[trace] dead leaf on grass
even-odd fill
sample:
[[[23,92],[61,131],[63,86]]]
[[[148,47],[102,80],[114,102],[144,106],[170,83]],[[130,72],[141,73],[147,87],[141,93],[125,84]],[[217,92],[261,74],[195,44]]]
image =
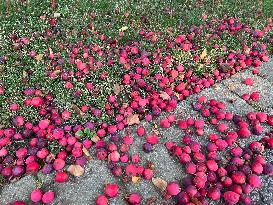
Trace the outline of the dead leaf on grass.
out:
[[[156,135],[158,135],[156,136],[160,135],[160,131],[157,129],[152,129],[152,132]]]
[[[167,92],[161,91],[159,95],[163,100],[169,100],[170,98],[169,94],[165,93]]]
[[[72,105],[72,109],[74,110],[76,114],[80,115],[82,118],[84,115],[84,114],[81,110],[77,105]]]
[[[201,61],[202,60],[207,56],[207,52],[206,47],[202,52],[200,56]]]
[[[127,117],[128,126],[129,125],[138,124],[140,123],[139,116],[138,114],[134,114]]]
[[[128,26],[124,26],[120,28],[119,31],[126,31],[128,28]]]
[[[114,89],[114,94],[117,95],[123,90],[123,86],[118,84],[114,84],[113,91]]]
[[[39,54],[35,56],[35,58],[39,63],[43,58],[43,54]]]

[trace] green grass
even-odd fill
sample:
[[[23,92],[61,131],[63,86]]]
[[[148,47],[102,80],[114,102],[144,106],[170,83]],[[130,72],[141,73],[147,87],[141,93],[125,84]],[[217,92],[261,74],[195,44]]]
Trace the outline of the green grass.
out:
[[[5,95],[0,96],[0,126],[7,126],[13,114],[8,111],[8,105],[12,102],[16,102],[20,103],[22,108],[21,112],[26,114],[27,120],[38,121],[38,115],[36,110],[22,106],[24,97],[21,92],[22,88],[39,86],[42,91],[50,90],[56,97],[57,104],[60,109],[69,108],[74,104],[79,101],[83,104],[90,102],[95,106],[99,107],[103,107],[105,100],[104,96],[108,95],[112,90],[112,85],[121,81],[122,73],[118,67],[114,67],[109,73],[111,81],[106,82],[102,82],[97,78],[93,79],[102,90],[98,98],[94,98],[91,96],[85,95],[77,100],[66,90],[62,88],[64,83],[59,80],[52,80],[44,76],[47,64],[42,61],[38,62],[34,61],[25,55],[21,56],[13,50],[8,40],[11,33],[15,32],[20,36],[34,36],[44,31],[47,26],[47,22],[40,20],[41,15],[51,16],[55,13],[61,13],[61,20],[58,27],[59,31],[64,34],[75,33],[81,31],[90,23],[94,24],[98,31],[114,38],[118,36],[120,28],[127,26],[128,28],[120,43],[124,44],[130,41],[140,40],[137,34],[141,28],[157,32],[158,31],[166,35],[166,29],[172,27],[174,30],[174,35],[181,33],[193,25],[199,25],[202,23],[201,16],[207,14],[209,19],[216,18],[222,18],[226,16],[235,16],[245,22],[251,22],[251,25],[258,28],[263,25],[268,17],[273,16],[273,7],[272,0],[261,1],[229,0],[208,1],[188,0],[95,0],[59,0],[57,8],[54,11],[50,6],[50,1],[32,0],[27,3],[23,3],[20,1],[12,1],[8,6],[7,1],[0,0],[0,56],[6,55],[10,58],[6,65],[0,65],[0,83],[4,84],[7,90]],[[30,49],[35,49],[38,54],[42,54],[46,50],[50,48],[57,49],[56,41],[75,43],[80,40],[86,42],[96,42],[95,38],[85,38],[81,35],[59,35],[55,42],[52,39],[47,42],[43,40],[35,40],[28,48],[23,50],[24,55]],[[219,45],[229,44],[235,51],[239,43],[228,37],[218,41]],[[31,69],[34,72],[27,83],[22,83],[22,77],[26,76],[26,72]],[[71,122],[84,121],[86,119],[79,119],[75,116]],[[124,100],[128,97],[129,88],[124,94]],[[112,119],[105,115],[102,119],[110,121]],[[196,69],[197,74],[202,75],[202,70]],[[129,13],[129,17],[125,17],[124,13]],[[160,47],[160,41],[154,47]],[[147,51],[151,47],[147,45]],[[65,51],[61,54],[65,57]],[[261,12],[261,16],[256,15]],[[206,46],[206,41],[202,43]]]

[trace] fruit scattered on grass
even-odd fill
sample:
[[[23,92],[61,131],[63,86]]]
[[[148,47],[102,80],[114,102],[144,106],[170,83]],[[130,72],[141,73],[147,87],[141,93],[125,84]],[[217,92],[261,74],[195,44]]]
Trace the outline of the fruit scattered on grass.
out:
[[[60,81],[68,96],[72,96],[76,103],[68,110],[58,107],[58,97],[37,85],[21,89],[23,96],[20,102],[14,102],[8,106],[12,113],[10,127],[0,128],[0,172],[8,180],[34,173],[40,170],[47,175],[57,170],[55,177],[56,182],[67,182],[68,174],[64,171],[69,164],[67,171],[74,176],[81,176],[84,172],[84,166],[90,158],[87,149],[94,149],[99,160],[107,160],[112,173],[119,178],[125,174],[130,177],[141,177],[147,180],[152,180],[155,174],[151,167],[142,166],[140,157],[131,157],[128,153],[134,139],[130,133],[121,138],[117,133],[129,125],[139,124],[144,117],[149,122],[164,111],[171,112],[177,107],[177,103],[192,94],[197,93],[219,81],[228,77],[249,66],[257,67],[269,60],[266,45],[259,41],[272,27],[272,21],[268,23],[263,31],[249,27],[235,18],[226,18],[205,21],[203,26],[213,33],[213,40],[198,27],[187,34],[171,37],[163,48],[145,52],[144,43],[155,43],[164,36],[145,30],[140,31],[140,41],[121,45],[118,38],[114,40],[103,34],[97,33],[91,38],[99,42],[91,45],[81,41],[73,44],[65,42],[52,50],[39,54],[34,50],[27,50],[37,38],[20,37],[14,32],[9,38],[14,53],[26,54],[30,61],[43,61],[49,66],[44,74],[51,83]],[[247,119],[225,112],[225,103],[201,96],[193,108],[217,128],[222,135],[211,134],[208,139],[212,142],[206,148],[209,153],[203,153],[201,145],[192,139],[191,135],[206,136],[204,129],[207,122],[201,119],[193,120],[192,118],[176,121],[176,115],[170,115],[160,120],[160,128],[166,129],[176,124],[189,134],[182,139],[183,147],[166,141],[166,146],[170,153],[178,158],[181,164],[185,164],[187,173],[195,176],[183,192],[179,183],[169,182],[165,190],[168,196],[176,196],[179,203],[184,204],[193,200],[206,201],[206,195],[213,200],[218,200],[222,195],[228,204],[235,204],[239,201],[246,202],[250,200],[240,192],[249,192],[248,184],[254,189],[261,186],[259,175],[263,173],[272,175],[272,166],[256,155],[261,154],[265,148],[273,148],[272,135],[264,136],[261,142],[250,144],[249,149],[234,149],[230,154],[230,166],[222,163],[218,154],[222,151],[227,151],[241,138],[249,138],[252,134],[257,135],[263,134],[262,122],[273,126],[273,117],[262,113],[248,113]],[[227,46],[220,49],[218,45],[214,45],[214,51],[219,53],[215,58],[215,63],[207,62],[203,65],[206,55],[195,41],[195,36],[210,43],[227,33],[233,37],[247,35],[251,40],[236,52]],[[145,136],[146,141],[143,145],[143,152],[151,153],[161,140],[158,134],[152,135],[140,125],[136,131],[139,137]],[[58,35],[56,31],[59,19],[46,16],[48,23],[45,35],[41,40],[54,40]],[[97,203],[108,204],[108,198],[117,197],[120,187],[116,184],[106,184],[105,195],[98,196]],[[36,190],[31,195],[32,202],[40,199],[44,203],[51,203],[54,199],[54,192],[48,191],[40,198],[41,193]],[[177,52],[187,53],[194,57],[187,60],[196,64],[189,66],[187,62],[179,63]],[[261,95],[256,91],[242,96],[244,100],[260,101]],[[16,113],[20,110],[29,109],[37,113],[37,119],[28,119],[26,113]],[[123,81],[109,87],[107,83],[114,73]],[[140,203],[139,194],[130,194],[128,201],[132,204]],[[239,130],[232,132],[223,120],[234,121]],[[0,95],[4,97],[9,90],[1,82]],[[8,150],[20,141],[24,141],[24,146],[16,150]],[[202,64],[204,71],[202,76],[190,67],[197,67]],[[86,105],[86,96],[92,96],[96,101]],[[244,79],[245,85],[253,85],[253,78]],[[92,34],[95,29],[90,25],[84,29]],[[81,122],[90,118],[92,122],[74,124],[79,118]],[[1,62],[9,62],[8,57],[3,56]],[[109,146],[108,135],[114,144]],[[206,190],[206,184],[211,184],[210,190]],[[30,75],[34,72],[29,70],[24,75]],[[222,186],[229,190],[222,193]],[[254,68],[253,73],[258,75],[258,70]],[[159,71],[152,69],[159,66]],[[126,94],[130,97],[122,99]],[[63,67],[66,62],[69,66]],[[200,196],[193,199],[194,195]],[[101,60],[104,56],[106,60]]]

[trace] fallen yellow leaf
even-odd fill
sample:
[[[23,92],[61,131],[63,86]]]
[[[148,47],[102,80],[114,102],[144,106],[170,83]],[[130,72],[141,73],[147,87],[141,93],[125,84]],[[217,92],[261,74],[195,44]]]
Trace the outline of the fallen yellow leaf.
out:
[[[202,52],[200,56],[201,61],[202,60],[207,56],[207,52],[206,47]]]
[[[136,176],[132,176],[132,181],[134,184],[139,183],[141,178]]]
[[[38,62],[42,60],[43,58],[43,54],[39,54],[35,56],[35,58]]]
[[[124,26],[120,28],[119,31],[125,31],[129,28],[126,26]]]

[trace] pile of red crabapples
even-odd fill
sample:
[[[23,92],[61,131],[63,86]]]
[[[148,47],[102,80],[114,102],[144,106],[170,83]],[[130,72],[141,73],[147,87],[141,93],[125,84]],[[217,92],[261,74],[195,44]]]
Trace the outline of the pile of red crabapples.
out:
[[[258,67],[269,59],[265,44],[259,41],[273,28],[271,19],[263,30],[255,29],[240,22],[235,18],[228,18],[207,23],[203,26],[208,29],[205,37],[208,42],[219,39],[225,32],[231,35],[243,34],[252,38],[251,47],[242,42],[242,49],[235,52],[231,50],[226,46],[213,45],[214,49],[218,49],[225,54],[216,58],[217,67],[211,75],[205,72],[200,78],[190,66],[176,61],[173,52],[190,53],[193,62],[208,66],[212,63],[207,59],[204,63],[203,57],[199,55],[203,49],[196,42],[201,31],[200,27],[191,27],[188,33],[179,35],[173,39],[167,38],[164,48],[156,49],[151,53],[144,51],[141,42],[132,42],[120,47],[117,39],[113,39],[97,32],[93,33],[100,43],[86,45],[82,42],[67,45],[59,44],[59,50],[43,53],[49,65],[45,75],[51,79],[64,81],[64,88],[70,90],[73,96],[80,99],[82,93],[86,91],[91,95],[96,96],[96,85],[91,79],[94,72],[100,81],[105,81],[109,78],[107,70],[103,70],[104,66],[113,67],[118,66],[122,68],[122,86],[130,87],[130,99],[126,104],[118,102],[119,94],[113,93],[105,97],[107,101],[102,108],[94,107],[87,105],[78,106],[79,116],[89,112],[98,119],[105,113],[113,118],[115,123],[89,121],[84,124],[70,125],[65,122],[72,118],[72,113],[67,110],[60,111],[54,101],[55,96],[51,92],[45,93],[37,88],[27,88],[23,90],[24,95],[23,106],[29,106],[37,110],[41,118],[38,123],[26,121],[24,115],[16,115],[21,107],[16,103],[12,103],[9,108],[14,114],[12,121],[13,126],[0,130],[0,174],[8,180],[19,178],[26,174],[36,174],[39,170],[45,174],[49,174],[56,171],[55,181],[59,183],[67,182],[72,174],[67,171],[67,165],[76,165],[84,167],[88,160],[88,149],[95,149],[97,159],[102,160],[109,160],[109,168],[114,176],[122,178],[126,181],[128,177],[137,176],[147,180],[152,180],[154,176],[153,166],[138,165],[141,161],[141,156],[137,155],[129,156],[128,152],[135,139],[130,132],[122,138],[117,132],[132,124],[137,124],[141,118],[149,122],[164,111],[171,112],[176,108],[178,102],[195,93],[250,66],[254,66],[253,74],[258,74]],[[263,113],[249,113],[245,118],[224,111],[225,104],[214,100],[208,101],[203,95],[192,108],[201,112],[211,125],[216,125],[219,132],[226,136],[222,139],[220,135],[214,134],[209,135],[209,144],[205,147],[207,151],[203,153],[200,144],[191,138],[192,132],[201,137],[204,133],[205,121],[189,119],[182,121],[177,121],[175,115],[171,115],[160,121],[160,126],[165,129],[173,125],[178,125],[180,129],[188,131],[188,135],[182,138],[183,146],[177,145],[173,142],[166,142],[166,148],[185,165],[185,170],[192,178],[186,179],[183,185],[176,182],[169,182],[162,193],[165,199],[174,198],[178,204],[193,204],[197,201],[203,204],[207,204],[209,200],[218,200],[223,196],[227,204],[235,204],[241,202],[249,205],[251,201],[248,195],[253,188],[257,188],[261,186],[259,175],[263,174],[272,175],[272,164],[266,161],[262,154],[265,149],[272,149],[272,133],[262,137],[261,141],[252,142],[247,149],[236,146],[236,138],[248,138],[251,134],[258,135],[263,134],[262,123],[273,124],[273,117]],[[152,152],[155,145],[159,143],[159,136],[152,134],[147,135],[144,126],[139,126],[136,134],[141,137],[145,136],[146,141],[143,145],[143,150],[147,153]],[[99,196],[96,203],[100,205],[107,204],[109,198],[116,197],[119,193],[119,186],[115,184],[105,184],[105,193]],[[54,199],[54,192],[37,189],[32,192],[30,198],[32,202],[51,203]],[[31,49],[31,41],[26,37],[22,37],[12,34],[11,39],[17,52]],[[161,34],[149,31],[141,30],[139,34],[143,40],[152,44],[157,42]],[[51,17],[49,21],[49,26],[45,32],[46,39],[53,39],[58,35],[52,31],[58,27],[58,19]],[[232,165],[228,166],[219,159],[219,152],[229,150]],[[126,198],[129,204],[141,204],[141,198],[138,193],[130,193]],[[259,92],[242,95],[243,100],[259,101],[260,97]],[[231,132],[222,120],[233,121],[239,129]],[[63,66],[65,62],[61,55],[64,50],[69,50],[67,57],[68,64],[75,69],[68,69]],[[28,52],[28,58],[35,60],[38,55],[34,49]],[[57,153],[53,153],[49,147],[56,144],[61,148]],[[83,133],[95,132],[95,137],[84,139]],[[88,36],[89,30],[95,30],[91,24],[81,32]],[[158,66],[164,70],[153,73],[153,66]],[[245,79],[244,84],[253,85],[253,79]],[[5,95],[5,87],[0,85],[0,95]],[[26,144],[21,147],[16,147],[16,143],[22,141]],[[8,61],[8,57],[3,57],[1,61]],[[23,204],[26,202],[14,202],[13,204]],[[140,95],[144,90],[146,97]],[[78,87],[78,81],[82,87]],[[110,135],[109,140],[105,138]]]
[[[181,139],[182,146],[178,142],[168,141],[164,143],[172,156],[176,157],[182,165],[189,176],[183,179],[181,185],[177,182],[168,182],[164,188],[160,187],[162,192],[162,197],[166,200],[173,199],[180,205],[189,205],[198,203],[201,204],[208,204],[210,200],[218,201],[222,196],[227,204],[235,204],[240,203],[247,204],[251,204],[251,199],[249,196],[252,190],[263,186],[259,175],[263,175],[273,176],[273,164],[267,161],[263,155],[267,149],[273,149],[273,133],[263,133],[262,123],[273,126],[273,117],[262,112],[251,112],[244,116],[242,116],[225,111],[225,103],[213,99],[209,100],[204,96],[201,96],[196,103],[193,104],[193,109],[201,112],[206,121],[198,119],[189,118],[184,120],[177,120],[174,114],[160,120],[160,127],[167,129],[173,126],[178,126],[185,134]],[[131,129],[127,130],[128,135],[121,137],[114,133],[108,142],[102,140],[97,142],[96,147],[96,151],[98,159],[103,160],[108,159],[108,165],[113,175],[122,179],[123,182],[128,182],[128,177],[139,177],[145,180],[151,180],[155,179],[154,167],[149,165],[145,166],[140,165],[142,157],[136,154],[128,156],[129,147],[133,144],[133,140]],[[107,205],[109,198],[117,197],[120,193],[119,184],[107,183],[104,188],[104,193],[97,197],[96,204],[101,205]],[[145,137],[146,141],[143,145],[150,144],[151,150],[143,146],[144,151],[148,152],[152,152],[152,147],[159,143],[160,136],[154,134],[147,134],[143,126],[139,126],[136,131],[138,137]],[[43,193],[41,189],[36,189],[31,193],[30,198],[32,202],[37,202],[50,203],[54,198],[54,192],[50,191]],[[59,183],[67,182],[69,177],[67,171],[60,171],[59,164],[63,168],[65,162],[55,162],[63,159],[57,158],[53,163],[53,168],[57,170],[55,177],[55,181]],[[213,133],[208,134],[208,143],[203,145],[194,140],[193,134],[199,137],[205,137],[204,128],[208,124],[215,126],[220,134]],[[125,198],[129,204],[141,204],[141,198],[139,193],[130,193]],[[252,135],[261,135],[260,141],[252,141],[245,147],[239,147],[238,140],[245,140]],[[237,127],[236,131],[229,128],[228,123],[234,123]],[[12,204],[24,204],[24,202],[16,202]],[[225,159],[221,154],[225,153]],[[50,173],[47,169],[46,173]]]

